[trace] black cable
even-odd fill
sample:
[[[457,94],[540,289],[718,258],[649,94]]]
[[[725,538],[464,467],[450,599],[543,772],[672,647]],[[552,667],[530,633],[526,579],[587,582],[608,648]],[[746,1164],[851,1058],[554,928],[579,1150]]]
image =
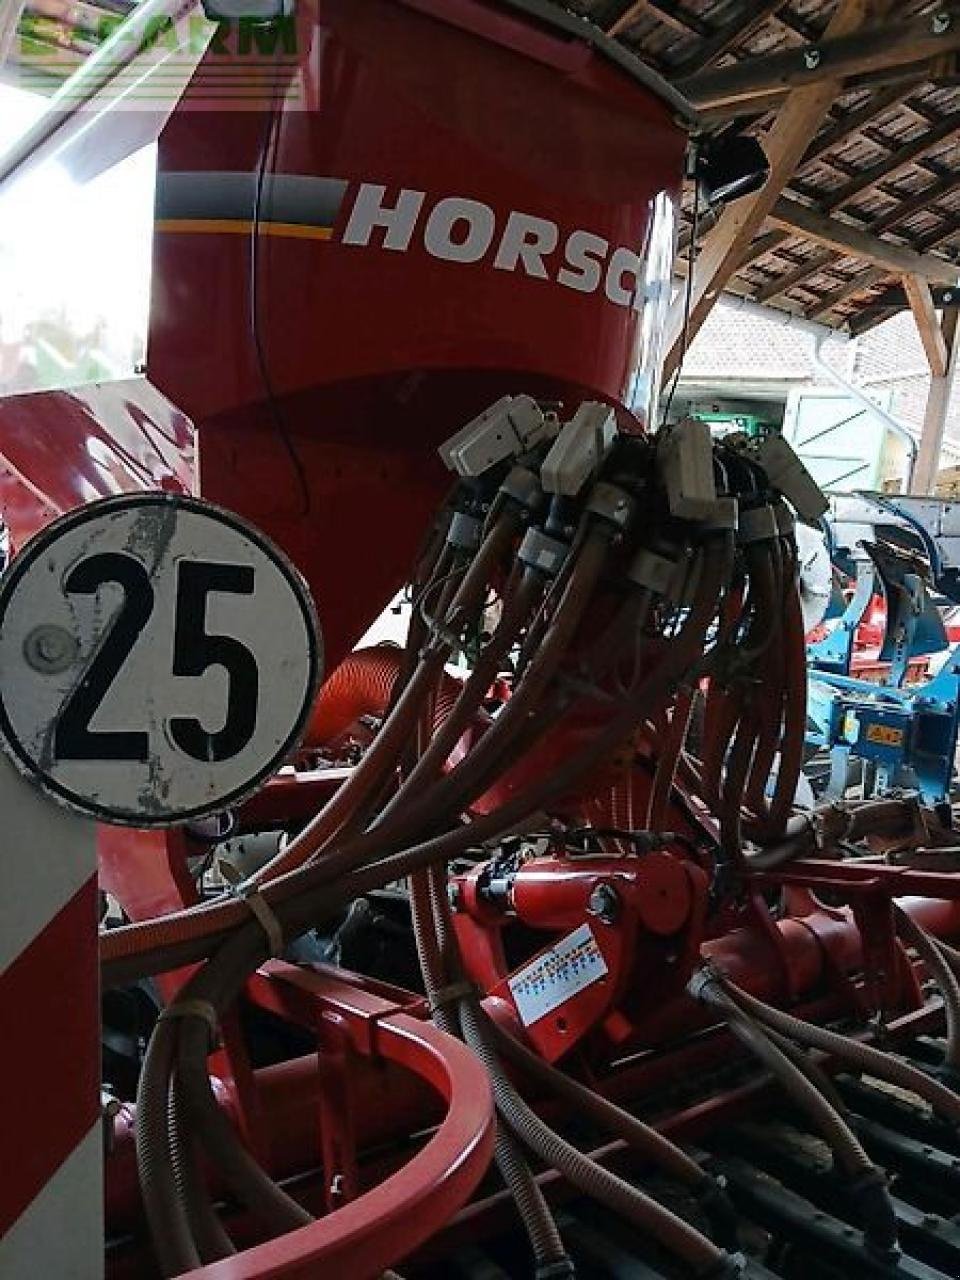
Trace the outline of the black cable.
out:
[[[661,417],[660,430],[666,425],[678,385],[687,348],[692,305],[692,296],[697,244],[699,234],[701,187],[700,154],[695,150],[693,171],[694,187],[691,234],[687,254],[687,273],[685,285],[684,313],[680,339],[680,354]]]
[[[274,80],[271,102],[257,169],[250,247],[249,292],[251,338],[253,342],[258,368],[274,427],[282,442],[298,480],[303,505],[299,515],[308,515],[311,506],[309,485],[303,465],[293,443],[271,380],[260,328],[259,285],[259,248],[263,193],[272,151],[275,155],[283,115],[278,96],[278,80]],[[279,53],[281,45],[278,40],[277,66],[280,62]]]

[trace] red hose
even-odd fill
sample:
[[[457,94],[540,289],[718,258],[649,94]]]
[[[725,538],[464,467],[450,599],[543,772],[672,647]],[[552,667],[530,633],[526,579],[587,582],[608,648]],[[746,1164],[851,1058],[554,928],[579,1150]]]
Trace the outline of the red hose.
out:
[[[334,671],[320,690],[304,738],[304,747],[317,748],[334,741],[364,716],[381,717],[387,710],[393,688],[403,663],[403,650],[389,643],[359,650],[348,656]],[[436,700],[433,722],[435,728],[446,718],[460,691],[460,684],[454,677],[444,673]]]
[[[304,747],[317,748],[335,740],[363,716],[381,716],[386,708],[403,660],[403,650],[391,645],[380,645],[353,652],[335,669],[319,691],[304,737]]]

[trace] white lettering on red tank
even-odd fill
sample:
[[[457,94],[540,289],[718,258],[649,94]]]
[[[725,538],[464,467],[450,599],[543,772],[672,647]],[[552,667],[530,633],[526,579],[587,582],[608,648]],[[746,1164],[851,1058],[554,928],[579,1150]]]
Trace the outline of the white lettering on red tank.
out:
[[[502,271],[517,271],[532,278],[554,282],[573,291],[592,295],[602,287],[606,298],[617,306],[642,311],[645,295],[643,257],[625,245],[612,247],[606,238],[581,228],[571,231],[561,245],[561,229],[554,221],[520,211],[510,211],[498,236],[498,216],[492,207],[472,198],[449,196],[436,201],[423,223],[420,238],[427,254],[445,261],[470,264],[484,261],[493,249],[492,266]],[[357,246],[373,245],[396,251],[407,251],[415,243],[426,200],[425,192],[400,188],[389,192],[383,184],[361,183],[340,242]]]
[[[559,227],[553,222],[527,214],[513,211],[509,215],[494,261],[495,268],[506,270],[517,270],[521,264],[525,274],[542,279],[551,278],[544,264],[544,258],[554,252],[559,244]]]
[[[426,223],[423,236],[425,248],[432,256],[449,261],[472,263],[480,261],[491,246],[496,230],[496,216],[493,209],[478,201],[457,197],[448,197],[435,204]]]
[[[381,247],[402,252],[408,248],[425,198],[425,192],[402,189],[392,205],[384,203],[387,188],[383,185],[363,183],[360,187],[342,238],[342,243],[363,246],[369,245],[374,228],[381,228],[385,231]]]

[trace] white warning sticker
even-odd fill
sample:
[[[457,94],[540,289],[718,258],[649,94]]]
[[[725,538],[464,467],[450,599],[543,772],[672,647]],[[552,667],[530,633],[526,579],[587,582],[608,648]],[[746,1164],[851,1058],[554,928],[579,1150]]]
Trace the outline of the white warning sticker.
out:
[[[510,979],[508,984],[523,1025],[529,1025],[544,1017],[579,992],[604,977],[608,971],[598,944],[589,924],[584,924],[542,953]]]

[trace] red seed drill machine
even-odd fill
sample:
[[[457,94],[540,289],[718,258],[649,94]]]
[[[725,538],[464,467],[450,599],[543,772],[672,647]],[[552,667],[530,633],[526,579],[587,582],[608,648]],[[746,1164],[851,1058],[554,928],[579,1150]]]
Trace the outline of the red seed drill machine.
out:
[[[3,513],[13,554],[0,590],[2,730],[7,750],[2,912],[5,1135],[2,1276],[344,1277],[953,1276],[960,1274],[960,844],[950,817],[907,796],[796,811],[806,726],[804,641],[794,526],[822,515],[824,498],[780,439],[712,438],[703,423],[661,427],[659,374],[683,176],[723,169],[682,99],[579,17],[539,0],[299,0],[291,17],[208,39],[174,108],[152,113],[95,105],[111,75],[161,77],[193,5],[145,0],[110,67],[96,57],[0,172],[5,184],[57,155],[104,164],[159,136],[151,316],[145,378],[0,401]],[[409,620],[404,643],[354,647],[401,589]],[[225,67],[242,67],[257,95],[240,108],[223,91]],[[322,664],[306,588],[322,624]]]

